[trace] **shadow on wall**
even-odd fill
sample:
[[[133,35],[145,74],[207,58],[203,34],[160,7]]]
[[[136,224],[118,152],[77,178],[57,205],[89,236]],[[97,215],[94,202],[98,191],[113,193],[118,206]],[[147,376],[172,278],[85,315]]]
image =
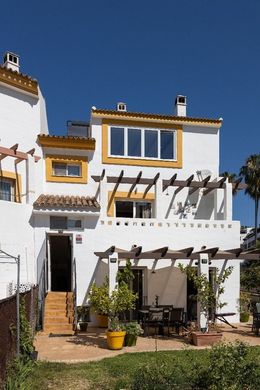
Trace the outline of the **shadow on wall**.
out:
[[[89,284],[86,290],[85,297],[84,297],[82,305],[84,305],[87,303],[88,297],[92,284],[95,283],[98,285],[102,285],[104,282],[107,275],[108,277],[108,263],[106,260],[98,258],[97,261],[94,271]]]
[[[7,95],[10,97],[24,101],[26,103],[28,103],[31,107],[35,106],[38,102],[38,96],[33,97],[31,96],[26,95],[24,92],[21,92],[17,90],[12,90],[9,88],[2,86],[0,86],[0,93],[4,93],[2,94]]]
[[[174,266],[167,267],[153,270],[149,269],[148,272],[148,304],[154,303],[155,296],[158,295],[159,299],[159,304],[169,304],[173,305],[177,307],[182,307],[186,308],[186,278],[178,268]]]

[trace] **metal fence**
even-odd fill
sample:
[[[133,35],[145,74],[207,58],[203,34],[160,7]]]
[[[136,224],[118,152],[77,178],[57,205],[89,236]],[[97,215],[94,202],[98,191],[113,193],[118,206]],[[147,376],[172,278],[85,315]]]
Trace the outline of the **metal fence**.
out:
[[[6,369],[9,361],[13,359],[16,355],[17,350],[16,337],[11,333],[11,328],[16,326],[17,316],[16,296],[15,295],[5,299],[0,300],[0,389],[1,387],[1,382],[3,383],[6,373]],[[32,287],[31,290],[20,294],[20,298],[24,299],[25,305],[26,318],[30,322],[33,332],[35,330],[37,319],[38,291],[38,287]]]

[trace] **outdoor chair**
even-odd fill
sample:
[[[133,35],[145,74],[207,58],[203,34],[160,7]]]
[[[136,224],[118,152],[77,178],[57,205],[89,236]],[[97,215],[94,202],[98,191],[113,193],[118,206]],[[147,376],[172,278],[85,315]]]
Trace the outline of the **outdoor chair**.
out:
[[[170,324],[173,330],[174,327],[176,333],[179,335],[181,326],[182,327],[185,326],[184,315],[184,308],[176,308],[174,307],[171,311]]]
[[[170,333],[169,328],[170,328],[170,324],[171,316],[172,306],[167,307],[166,305],[163,309],[163,330],[166,326],[167,330],[167,334],[169,338]]]
[[[161,308],[151,308],[150,306],[148,316],[146,320],[144,325],[145,327],[145,331],[147,335],[148,336],[149,336],[150,328],[154,328],[155,330],[155,336],[158,335],[159,328],[163,329],[163,309]]]

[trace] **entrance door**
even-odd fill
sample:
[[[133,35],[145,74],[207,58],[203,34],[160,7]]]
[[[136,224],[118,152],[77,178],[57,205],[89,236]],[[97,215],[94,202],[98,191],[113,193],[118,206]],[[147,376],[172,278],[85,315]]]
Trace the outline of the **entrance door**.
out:
[[[68,235],[49,235],[50,260],[50,271],[51,291],[71,291],[71,281],[72,277],[71,274],[72,262],[72,258],[71,237]]]
[[[133,292],[138,294],[138,297],[135,304],[135,309],[128,311],[130,312],[124,313],[124,319],[129,321],[130,320],[138,320],[138,312],[141,308],[144,303],[144,269],[139,269],[135,268],[135,269],[131,268],[134,277],[132,281],[131,279],[130,286],[130,288]],[[122,270],[122,268],[118,271]]]

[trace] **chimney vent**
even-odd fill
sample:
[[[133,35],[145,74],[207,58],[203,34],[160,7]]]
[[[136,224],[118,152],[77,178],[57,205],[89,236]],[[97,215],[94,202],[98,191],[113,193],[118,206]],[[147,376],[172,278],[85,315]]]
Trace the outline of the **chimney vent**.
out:
[[[175,115],[177,116],[181,116],[186,117],[186,114],[187,100],[186,96],[181,95],[177,95],[176,99],[175,100]]]
[[[19,57],[18,55],[11,52],[6,52],[4,56],[4,67],[7,67],[5,68],[10,69],[19,73],[19,67],[20,69],[19,61]]]
[[[126,112],[127,111],[126,104],[122,102],[118,102],[120,103],[117,103],[117,111]]]

